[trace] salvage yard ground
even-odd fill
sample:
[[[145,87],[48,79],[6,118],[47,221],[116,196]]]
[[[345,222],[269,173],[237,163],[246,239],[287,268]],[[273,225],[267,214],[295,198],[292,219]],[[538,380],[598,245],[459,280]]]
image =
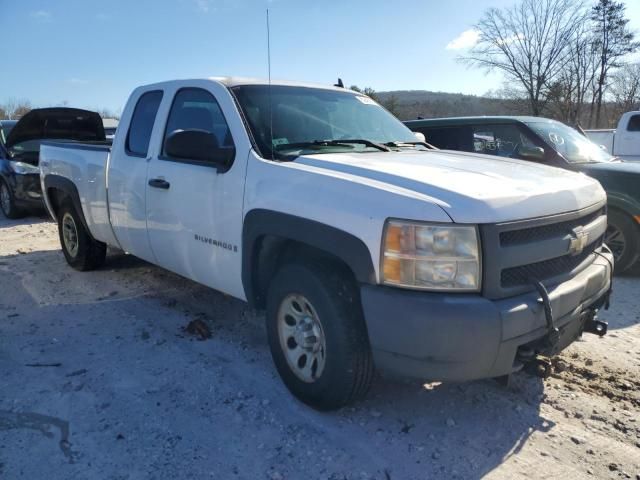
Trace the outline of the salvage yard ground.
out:
[[[516,375],[508,389],[491,380],[466,383],[424,386],[378,379],[366,401],[334,413],[318,413],[297,402],[282,385],[271,362],[261,316],[237,301],[129,256],[112,251],[104,269],[82,274],[68,267],[59,249],[56,226],[44,218],[33,217],[20,221],[0,220],[0,479],[233,479],[308,479],[541,478],[640,478],[640,272],[616,280],[612,309],[600,316],[611,323],[609,334],[601,339],[589,334],[562,354],[551,378],[544,380],[521,373]]]

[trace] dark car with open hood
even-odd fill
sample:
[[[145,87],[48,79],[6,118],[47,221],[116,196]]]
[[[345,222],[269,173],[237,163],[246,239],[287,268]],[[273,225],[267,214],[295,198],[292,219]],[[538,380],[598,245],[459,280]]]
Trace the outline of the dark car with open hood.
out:
[[[624,162],[613,156],[574,129],[560,122],[546,118],[509,116],[493,117],[487,116],[412,120],[404,123],[412,130],[424,134],[426,141],[441,149],[465,151],[498,157],[525,160],[583,173],[599,181],[607,193],[608,225],[604,240],[614,254],[616,272],[620,273],[632,267],[640,257],[640,162]],[[568,235],[580,237],[581,232],[567,231]]]
[[[38,161],[41,142],[45,140],[78,141],[102,143],[106,142],[102,119],[98,113],[74,108],[55,107],[32,110],[17,121],[9,120],[0,120],[0,208],[7,218],[18,218],[24,215],[31,209],[43,207]]]

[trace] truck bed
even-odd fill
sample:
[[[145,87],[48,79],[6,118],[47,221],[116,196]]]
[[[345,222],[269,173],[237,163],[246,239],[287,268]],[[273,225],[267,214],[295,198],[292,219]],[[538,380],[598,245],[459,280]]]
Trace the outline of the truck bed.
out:
[[[117,244],[110,225],[105,174],[110,155],[111,147],[111,141],[99,142],[43,142],[40,152],[40,160],[41,178],[48,176],[57,176],[71,181],[77,188],[82,210],[88,226],[96,239],[110,244]]]
[[[585,130],[586,135],[590,140],[598,145],[604,146],[609,153],[613,155],[614,139],[615,130]]]

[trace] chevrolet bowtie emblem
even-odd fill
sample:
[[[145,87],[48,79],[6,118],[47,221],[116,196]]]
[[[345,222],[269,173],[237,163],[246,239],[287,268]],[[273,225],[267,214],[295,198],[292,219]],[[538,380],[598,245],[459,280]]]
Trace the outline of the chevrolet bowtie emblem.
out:
[[[571,237],[569,247],[569,253],[574,256],[582,253],[588,242],[589,237],[589,233],[581,230],[577,231],[575,230],[571,233]]]

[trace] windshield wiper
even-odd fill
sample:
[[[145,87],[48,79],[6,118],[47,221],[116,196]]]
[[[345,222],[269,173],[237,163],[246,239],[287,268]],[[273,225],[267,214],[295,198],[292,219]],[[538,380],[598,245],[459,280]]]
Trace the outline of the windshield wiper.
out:
[[[317,147],[328,146],[343,146],[348,147],[352,144],[360,144],[383,151],[389,152],[390,148],[388,146],[364,139],[341,139],[339,140],[317,140],[306,142],[291,143],[279,145],[280,149]]]
[[[398,148],[410,146],[415,146],[420,145],[432,150],[436,150],[438,148],[426,142],[418,141],[392,141],[390,142],[386,142],[384,145],[388,147],[394,147]]]

